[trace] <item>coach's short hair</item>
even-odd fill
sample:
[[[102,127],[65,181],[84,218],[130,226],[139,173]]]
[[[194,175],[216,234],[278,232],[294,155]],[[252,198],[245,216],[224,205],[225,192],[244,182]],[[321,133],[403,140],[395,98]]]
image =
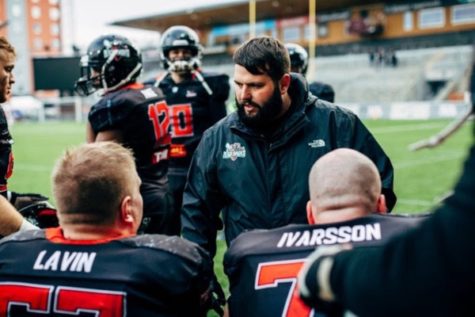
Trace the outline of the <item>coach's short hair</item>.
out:
[[[268,74],[275,82],[281,79],[284,74],[290,72],[290,59],[288,51],[282,42],[276,39],[268,36],[264,36],[262,37],[257,37],[249,40],[240,46],[235,52],[233,56],[233,62],[238,65],[242,66],[252,74],[256,75],[261,74]]]
[[[115,220],[123,198],[127,195],[131,195],[138,179],[134,159],[131,151],[114,142],[98,142],[96,143],[84,144],[65,152],[63,156],[57,161],[52,174],[52,185],[59,215],[62,223],[83,224],[96,224],[103,225],[112,224]]]

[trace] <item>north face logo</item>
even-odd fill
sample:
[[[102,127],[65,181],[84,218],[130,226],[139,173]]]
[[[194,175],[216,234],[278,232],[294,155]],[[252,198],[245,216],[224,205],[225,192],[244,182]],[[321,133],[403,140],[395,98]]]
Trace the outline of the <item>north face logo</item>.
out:
[[[239,143],[234,143],[232,144],[226,143],[225,148],[226,146],[226,149],[223,153],[223,159],[230,159],[234,161],[238,158],[244,158],[246,155],[246,149]]]

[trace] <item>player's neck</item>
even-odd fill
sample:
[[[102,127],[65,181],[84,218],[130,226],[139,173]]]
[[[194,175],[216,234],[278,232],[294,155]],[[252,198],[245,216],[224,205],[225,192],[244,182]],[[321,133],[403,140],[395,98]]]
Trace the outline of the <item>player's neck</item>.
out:
[[[191,73],[182,73],[172,72],[171,75],[172,80],[177,84],[181,83],[182,82],[191,78]]]
[[[348,207],[344,208],[334,208],[326,209],[322,211],[318,211],[314,218],[316,224],[324,224],[336,222],[346,221],[366,216],[371,213],[364,209],[359,207]]]
[[[63,234],[65,239],[72,240],[107,240],[116,239],[133,235],[134,233],[129,230],[117,228],[113,228],[102,226],[75,225],[74,225],[70,225],[62,228]]]

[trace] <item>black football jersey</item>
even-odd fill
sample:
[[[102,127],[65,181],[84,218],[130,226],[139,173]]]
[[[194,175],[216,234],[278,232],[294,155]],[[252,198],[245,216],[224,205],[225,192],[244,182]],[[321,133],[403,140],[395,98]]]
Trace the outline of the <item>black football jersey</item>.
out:
[[[150,182],[166,175],[168,164],[168,154],[170,139],[168,110],[166,102],[161,91],[153,87],[146,87],[137,83],[107,94],[91,108],[88,118],[93,130],[96,134],[102,131],[113,130],[121,130],[123,139],[122,144],[132,150],[134,154],[139,175],[143,181]]]
[[[9,131],[7,119],[4,111],[2,107],[0,107],[0,192],[3,192],[7,190],[7,179],[11,176],[13,169],[13,161],[12,148],[13,140],[11,136]]]
[[[420,224],[428,216],[409,216],[381,215],[375,214],[366,217],[338,223],[321,225],[291,225],[271,230],[254,230],[243,233],[233,240],[225,255],[224,262],[224,268],[230,282],[230,291],[231,295],[228,301],[230,316],[319,316],[319,312],[312,312],[294,293],[296,286],[297,275],[306,257],[318,246],[349,243],[356,246],[378,245],[394,236]]]
[[[199,142],[204,131],[226,115],[226,102],[229,95],[230,86],[228,76],[224,74],[201,73],[211,92],[207,91],[203,83],[198,78],[193,77],[176,85],[169,74],[159,82],[159,87],[165,95],[169,109],[172,144],[170,151],[170,166],[171,170],[178,169],[183,169],[187,170],[194,152]]]
[[[207,292],[212,275],[210,259],[202,249],[192,243],[175,236],[153,235],[143,235],[106,241],[77,241],[65,240],[59,228],[52,228],[45,231],[28,231],[12,235],[0,241],[0,316],[87,316],[106,317],[129,316],[198,316],[201,309],[200,297]]]

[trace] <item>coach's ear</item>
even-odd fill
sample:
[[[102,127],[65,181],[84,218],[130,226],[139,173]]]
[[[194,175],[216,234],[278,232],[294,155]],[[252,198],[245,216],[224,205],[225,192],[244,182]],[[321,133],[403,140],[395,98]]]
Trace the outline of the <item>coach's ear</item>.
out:
[[[307,217],[308,223],[312,225],[315,224],[315,221],[313,213],[313,207],[310,200],[307,203],[306,207]]]

